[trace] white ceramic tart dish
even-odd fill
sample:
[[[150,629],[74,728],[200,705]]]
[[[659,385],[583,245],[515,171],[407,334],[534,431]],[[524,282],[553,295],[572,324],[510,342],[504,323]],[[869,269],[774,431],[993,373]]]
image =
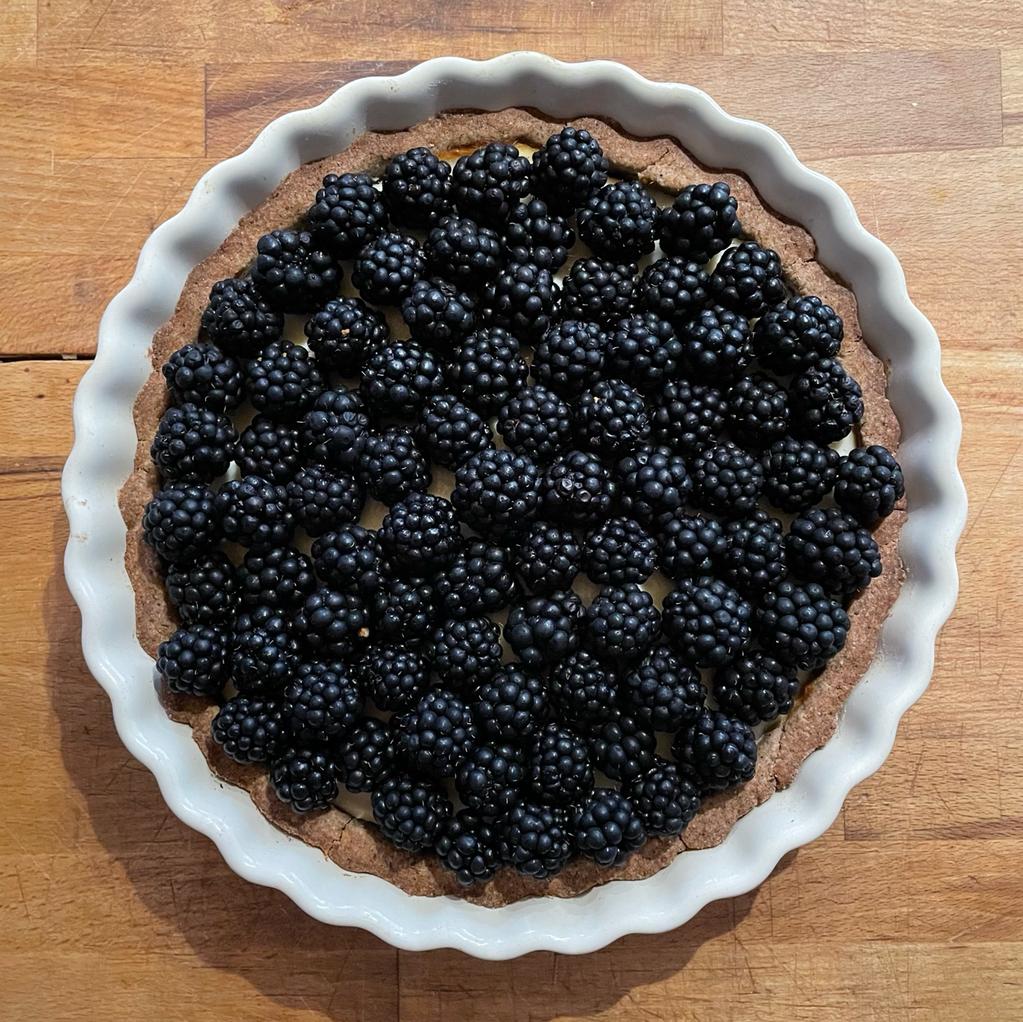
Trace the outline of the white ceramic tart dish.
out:
[[[512,54],[481,63],[452,58],[429,61],[396,78],[363,79],[345,86],[317,108],[285,115],[266,128],[246,152],[213,168],[199,183],[183,211],[156,230],[143,248],[135,276],[102,317],[96,362],[84,378],[75,400],[76,442],[65,471],[62,491],[71,527],[65,573],[83,616],[83,645],[89,666],[112,700],[116,725],[128,749],[154,772],[170,809],[216,842],[232,868],[248,879],[281,889],[307,912],[329,923],[363,926],[402,948],[456,947],[481,957],[504,958],[540,949],[577,953],[594,949],[630,932],[661,931],[683,923],[710,900],[748,891],[762,881],[784,853],[823,833],[853,785],[879,767],[891,747],[899,717],[924,690],[931,674],[935,635],[955,601],[954,549],[965,515],[965,497],[955,461],[961,427],[957,410],[940,380],[938,338],[907,297],[902,271],[891,252],[862,228],[847,197],[835,184],[803,167],[778,135],[761,125],[729,117],[702,92],[682,85],[651,83],[623,67],[602,61],[568,66],[537,54]],[[154,335],[172,317],[190,272],[215,256],[246,214],[260,207],[297,168],[343,151],[367,133],[403,131],[449,110],[508,111],[529,108],[561,122],[590,117],[619,126],[617,137],[632,140],[613,161],[657,184],[658,154],[672,138],[702,167],[733,172],[752,185],[776,232],[790,232],[800,287],[814,276],[845,296],[878,377],[885,413],[897,415],[909,513],[899,513],[898,554],[885,563],[905,583],[891,585],[887,604],[869,619],[871,643],[851,680],[833,737],[803,762],[805,755],[831,733],[834,705],[823,728],[815,728],[808,712],[792,728],[821,736],[787,765],[780,760],[769,777],[755,779],[741,811],[707,810],[688,851],[621,875],[579,894],[569,886],[498,898],[490,908],[456,896],[424,896],[430,885],[390,873],[387,859],[375,873],[346,869],[339,835],[326,858],[311,831],[300,840],[271,826],[247,792],[215,777],[189,729],[169,719],[153,683],[153,662],[139,641],[150,610],[131,584],[132,543],[117,498],[136,466],[135,402],[152,375]],[[463,139],[476,145],[500,136],[501,126],[518,122],[495,117],[492,135]],[[881,424],[867,442],[892,439]],[[784,748],[782,728],[764,740]]]

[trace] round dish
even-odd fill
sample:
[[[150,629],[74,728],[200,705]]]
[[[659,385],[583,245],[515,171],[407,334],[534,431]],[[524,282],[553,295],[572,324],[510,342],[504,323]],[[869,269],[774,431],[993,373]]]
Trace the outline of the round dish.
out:
[[[481,63],[446,58],[428,62],[395,79],[366,79],[346,86],[315,110],[286,115],[268,127],[247,152],[214,168],[200,182],[183,212],[155,232],[143,250],[133,282],[110,304],[101,326],[99,355],[75,397],[76,445],[65,471],[64,496],[73,531],[66,558],[68,579],[83,614],[83,642],[90,667],[111,694],[118,729],[130,750],[152,769],[173,812],[215,839],[232,867],[251,879],[281,888],[306,910],[328,922],[362,925],[402,947],[452,946],[487,957],[506,957],[542,948],[578,952],[601,946],[629,931],[664,930],[684,921],[711,899],[748,890],[761,881],[784,852],[820,834],[832,820],[850,787],[884,761],[900,714],[923,690],[930,675],[934,634],[955,600],[954,544],[964,518],[965,500],[954,462],[961,424],[939,378],[937,338],[906,296],[901,271],[891,253],[861,228],[848,200],[834,184],[802,167],[782,140],[767,128],[728,117],[704,94],[683,86],[650,83],[622,67],[604,62],[568,66],[534,54],[517,54]],[[396,130],[450,108],[499,108],[534,105],[559,118],[588,113],[612,119],[636,135],[674,134],[701,163],[745,171],[770,207],[808,227],[817,242],[819,259],[854,289],[864,331],[879,354],[891,363],[889,397],[903,424],[902,459],[911,509],[900,548],[908,580],[881,634],[879,655],[851,696],[834,739],[805,763],[794,784],[742,819],[721,846],[684,855],[644,882],[613,881],[573,901],[535,898],[494,911],[450,899],[412,898],[378,877],[343,872],[316,851],[268,827],[242,792],[219,785],[186,731],[167,720],[151,683],[152,665],[135,638],[134,599],[123,564],[125,530],[116,507],[116,492],[130,471],[135,439],[130,407],[150,368],[147,352],[154,331],[170,315],[184,278],[291,169],[344,147],[363,130]],[[871,695],[884,685],[884,702]]]

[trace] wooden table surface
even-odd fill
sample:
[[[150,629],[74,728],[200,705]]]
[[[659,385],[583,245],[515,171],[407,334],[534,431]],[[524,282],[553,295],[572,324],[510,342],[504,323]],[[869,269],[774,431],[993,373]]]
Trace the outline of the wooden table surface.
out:
[[[1023,739],[1020,728],[1023,687],[1023,414],[1023,15],[1003,0],[794,0],[546,0],[392,3],[213,0],[6,0],[0,6],[0,517],[3,557],[0,759],[5,774],[0,822],[0,1019],[267,1019],[542,1020],[565,1018],[762,1020],[1017,1019],[1023,1016]],[[69,401],[92,355],[100,311],[129,277],[139,247],[152,228],[179,208],[202,171],[247,144],[265,122],[285,110],[314,103],[347,79],[447,53],[481,57],[523,47],[569,58],[612,56],[649,75],[701,85],[733,112],[765,120],[789,138],[799,156],[848,190],[864,220],[901,258],[913,296],[943,338],[945,376],[966,421],[961,465],[973,504],[959,555],[963,586],[958,608],[940,638],[933,686],[905,720],[888,764],[856,790],[824,838],[788,857],[756,893],[711,906],[676,933],[630,938],[582,959],[539,954],[508,964],[481,964],[452,953],[401,954],[367,934],[314,924],[279,894],[248,885],[227,870],[211,844],[170,816],[151,777],[117,741],[106,700],[82,664],[78,617],[62,580],[61,557],[68,530],[59,503],[59,475],[71,440]]]

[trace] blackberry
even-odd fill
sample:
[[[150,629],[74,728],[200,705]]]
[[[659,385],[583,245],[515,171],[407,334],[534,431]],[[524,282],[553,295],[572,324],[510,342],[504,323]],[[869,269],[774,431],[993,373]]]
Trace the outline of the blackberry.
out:
[[[790,388],[793,411],[793,432],[825,444],[841,440],[863,419],[864,409],[861,388],[857,381],[847,373],[838,359],[824,359],[794,378]]]
[[[370,600],[370,607],[374,638],[381,640],[419,642],[429,633],[436,616],[435,596],[432,581],[424,578],[402,578],[385,575]]]
[[[532,736],[546,717],[548,700],[546,684],[541,678],[515,664],[507,664],[502,667],[486,682],[479,686],[472,707],[474,718],[482,736],[497,741],[519,742]]]
[[[559,873],[572,857],[569,823],[564,810],[539,804],[524,802],[514,806],[506,816],[500,831],[499,845],[502,859],[522,874],[537,879],[546,879]]]
[[[660,632],[661,616],[654,603],[651,595],[634,583],[603,586],[586,610],[585,643],[598,657],[618,662],[630,662],[642,658],[656,640]]]
[[[381,584],[380,554],[377,533],[355,523],[319,535],[312,544],[313,565],[317,576],[331,587],[344,591],[351,590],[367,595],[374,593]]]
[[[221,413],[192,404],[179,407],[170,406],[162,415],[150,448],[151,457],[164,481],[178,479],[207,482],[225,473],[231,461],[237,434],[230,419]]]
[[[676,257],[663,257],[650,264],[644,271],[639,281],[638,298],[644,308],[659,318],[673,324],[685,322],[707,303],[709,277],[699,263]]]
[[[581,552],[574,533],[570,527],[542,521],[530,522],[524,532],[517,536],[514,557],[515,568],[527,589],[534,593],[547,593],[570,588],[581,568]]]
[[[366,359],[361,372],[361,389],[367,403],[377,414],[413,418],[421,410],[428,398],[443,391],[444,379],[441,365],[433,353],[411,341],[392,341],[373,350]]]
[[[240,764],[261,763],[274,759],[286,738],[287,729],[280,704],[272,699],[251,698],[239,695],[227,701],[220,709],[211,722],[211,737],[229,758]]]
[[[430,641],[425,647],[427,658],[441,682],[456,689],[464,690],[490,679],[501,665],[503,652],[500,640],[500,627],[484,615],[448,620],[436,628]]]
[[[656,737],[648,725],[631,715],[619,712],[592,734],[589,741],[593,765],[611,779],[626,785],[651,768],[655,758]]]
[[[298,472],[302,444],[300,431],[292,424],[279,422],[266,415],[260,414],[241,432],[234,450],[234,459],[243,475],[258,475],[273,483],[285,484]]]
[[[822,666],[844,647],[850,624],[848,616],[840,604],[831,599],[819,584],[811,582],[804,585],[787,579],[762,597],[758,620],[759,641],[766,651],[782,662],[800,669],[812,670]]]
[[[561,301],[561,314],[564,319],[593,322],[610,329],[621,319],[631,313],[638,296],[636,278],[638,267],[634,262],[618,263],[590,257],[574,260],[564,280]]]
[[[286,339],[268,344],[258,356],[248,361],[245,367],[246,391],[250,401],[257,410],[281,418],[294,418],[307,410],[325,389],[325,382],[308,350]]]
[[[352,283],[366,301],[387,305],[398,305],[416,281],[426,274],[426,260],[420,245],[415,239],[397,233],[387,232],[368,242],[357,254],[352,269]]]
[[[453,777],[459,765],[476,743],[476,727],[468,705],[452,693],[443,689],[433,689],[424,694],[414,708],[396,720],[396,740],[399,753],[416,771],[440,778]]]
[[[676,759],[691,775],[704,793],[722,791],[747,782],[753,777],[757,759],[757,746],[755,736],[747,724],[720,712],[706,711],[684,731],[679,732],[673,743],[673,752]]]
[[[482,533],[497,535],[504,535],[521,528],[528,520],[535,516],[540,500],[540,471],[530,458],[505,450],[491,449],[475,454],[457,468],[451,498],[454,507],[465,522]]]
[[[751,448],[762,449],[786,434],[790,415],[788,395],[784,387],[771,378],[761,373],[753,373],[737,380],[729,390],[726,397],[731,435],[741,444]]]
[[[565,319],[553,325],[536,347],[530,372],[537,382],[570,397],[575,396],[600,379],[608,347],[608,336],[597,323]]]
[[[719,181],[714,183],[699,183],[686,186],[660,214],[661,244],[664,251],[702,264],[727,247],[742,231],[737,215],[737,202],[726,183]]]
[[[333,761],[327,752],[316,749],[291,747],[287,749],[272,761],[270,775],[271,783],[278,798],[297,812],[303,813],[326,810],[337,797],[339,789]]]
[[[402,301],[401,308],[402,316],[414,340],[438,348],[448,348],[472,331],[475,324],[475,299],[444,280],[421,278],[414,283]]]
[[[765,653],[755,652],[717,670],[713,682],[713,694],[721,711],[733,716],[752,726],[761,723],[768,723],[790,710],[799,684],[792,669],[783,665]]]
[[[527,776],[534,795],[546,804],[568,805],[586,797],[593,788],[594,776],[587,743],[577,735],[556,723],[544,725],[534,737],[527,755]]]
[[[786,289],[781,276],[782,271],[779,257],[775,251],[763,248],[754,241],[746,241],[736,247],[727,249],[721,257],[709,281],[710,291],[719,303],[747,317],[758,317],[770,306],[783,301],[786,296]]]
[[[369,176],[361,173],[346,173],[341,175],[329,174],[323,178],[321,188],[317,190],[314,203],[306,213],[306,221],[320,246],[329,251],[338,259],[350,258],[367,242],[386,229],[388,222],[387,207]]]
[[[549,676],[550,697],[560,719],[570,726],[589,732],[617,716],[616,703],[619,689],[618,674],[587,650],[580,650],[554,666]]]
[[[899,463],[885,447],[877,444],[853,449],[841,461],[837,469],[837,482],[835,486],[835,501],[841,509],[864,526],[872,526],[892,513],[897,502],[904,496],[905,488],[903,473]]]
[[[817,296],[801,297],[797,296],[766,311],[757,323],[753,339],[754,351],[759,364],[783,376],[805,370],[825,358],[830,358],[837,354],[843,337],[843,321],[835,311]]]
[[[365,491],[355,477],[343,472],[334,472],[321,465],[311,465],[300,470],[286,486],[289,506],[297,522],[312,537],[318,536],[336,526],[356,521],[360,516],[365,500]]]
[[[381,524],[378,535],[381,547],[399,566],[423,574],[432,569],[439,569],[451,563],[463,544],[459,522],[453,505],[444,498],[426,493],[413,492],[402,500],[393,504]]]
[[[717,304],[699,311],[680,327],[681,350],[680,361],[687,372],[700,379],[715,383],[730,380],[748,367],[753,358],[748,320],[742,315]]]
[[[433,479],[429,463],[417,446],[412,432],[408,427],[395,426],[378,433],[369,434],[362,443],[357,464],[357,473],[371,495],[376,499],[388,505],[398,502],[413,492],[425,492]]]
[[[230,668],[228,652],[228,637],[219,626],[199,624],[179,629],[158,646],[155,670],[166,680],[169,688],[174,692],[198,696],[216,696],[220,694],[228,678]]]
[[[509,744],[484,744],[476,745],[460,764],[455,777],[455,784],[459,797],[467,807],[485,818],[503,817],[518,799],[525,777],[522,750],[516,746]]]
[[[473,332],[455,351],[446,368],[446,374],[451,384],[463,399],[485,416],[496,413],[501,406],[526,383],[528,368],[520,353],[518,340],[502,328],[490,326]]]
[[[425,254],[430,267],[441,276],[470,289],[478,290],[483,283],[496,275],[501,265],[503,252],[501,241],[497,233],[467,217],[449,214],[441,218],[428,234],[425,244]]]
[[[645,582],[657,568],[657,544],[638,521],[625,517],[615,517],[607,520],[586,535],[582,548],[583,567],[590,579],[599,584],[620,584],[632,582]]]
[[[384,643],[371,646],[356,660],[354,670],[359,683],[367,695],[379,710],[404,712],[413,709],[425,693],[429,683],[429,666],[426,660],[416,652],[400,645]]]
[[[627,792],[636,810],[643,821],[647,834],[669,836],[681,834],[695,816],[700,806],[700,794],[695,784],[686,776],[680,773],[677,765],[655,756],[654,765],[646,772],[636,777],[627,788]]]
[[[689,666],[698,668],[719,667],[735,659],[750,643],[753,608],[737,591],[719,579],[708,576],[699,576],[694,579],[683,579],[663,600],[663,623],[665,635]]]
[[[542,147],[532,154],[534,192],[557,208],[571,211],[584,204],[590,196],[607,182],[609,164],[598,141],[588,131],[571,126],[566,126],[549,137]]]
[[[645,843],[646,833],[642,818],[630,799],[615,790],[607,788],[597,788],[578,809],[574,818],[574,843],[579,852],[595,861],[598,865],[606,867],[619,865],[631,854]]]
[[[312,563],[307,555],[291,547],[281,547],[262,551],[251,550],[246,553],[243,563],[237,570],[237,584],[242,604],[248,608],[271,607],[292,610],[301,605],[316,586]]]
[[[755,509],[764,481],[763,467],[752,455],[730,442],[707,447],[694,458],[691,466],[694,500],[701,508],[727,516],[734,516],[748,513]]]
[[[490,879],[502,865],[498,844],[497,828],[468,810],[462,810],[445,822],[434,846],[443,866],[454,873],[461,886],[467,886]]]
[[[433,783],[406,773],[397,773],[387,777],[373,788],[371,798],[373,815],[385,837],[399,848],[411,852],[419,852],[431,848],[441,834],[444,824],[453,814],[453,807],[441,788]]]
[[[504,629],[504,636],[515,655],[527,666],[536,667],[552,665],[573,653],[579,647],[579,633],[584,612],[583,606],[578,596],[570,591],[533,596],[510,610]]]
[[[388,724],[374,717],[363,716],[334,745],[333,756],[337,778],[349,792],[369,792],[390,776],[394,768],[396,756],[394,732]]]
[[[262,550],[286,545],[291,539],[295,526],[294,517],[290,509],[285,487],[268,481],[256,475],[248,475],[239,479],[227,481],[216,494],[215,511],[220,520],[222,533],[225,539],[255,550]]]
[[[360,718],[363,707],[363,696],[344,664],[335,663],[312,662],[298,665],[283,694],[283,701],[292,734],[302,743],[327,743],[350,731]]]
[[[645,401],[639,393],[622,380],[601,380],[583,393],[576,404],[577,429],[582,443],[603,456],[612,458],[620,456],[646,442],[650,433],[650,418]]]
[[[251,271],[252,282],[261,296],[269,305],[286,313],[307,313],[321,306],[337,294],[341,279],[341,272],[330,254],[318,247],[311,234],[305,231],[275,230],[258,239],[255,258]]]
[[[382,189],[395,223],[409,227],[428,227],[450,210],[451,166],[425,147],[417,147],[392,157],[385,167],[382,177]]]
[[[213,491],[205,484],[178,482],[164,487],[148,502],[143,512],[142,523],[144,540],[164,560],[170,562],[183,562],[193,559],[216,545],[221,535],[220,516]]]
[[[784,511],[792,513],[808,508],[820,502],[834,486],[840,459],[838,452],[815,441],[784,437],[771,444],[761,459],[764,471],[764,495],[771,504]]]
[[[475,614],[492,614],[506,607],[518,593],[512,570],[512,559],[504,547],[480,539],[468,543],[449,566],[435,578],[435,592],[443,613],[449,617],[463,617]]]
[[[539,462],[546,462],[570,445],[572,434],[572,414],[569,405],[552,390],[540,384],[523,388],[498,411],[497,430],[510,448]]]
[[[294,617],[295,631],[308,648],[315,654],[323,656],[342,656],[348,654],[355,643],[369,635],[369,613],[361,597],[357,593],[337,591],[324,586],[312,591]]]
[[[452,175],[452,199],[459,210],[481,223],[498,224],[506,220],[514,207],[530,189],[530,162],[512,144],[501,142],[492,142],[456,160]]]
[[[581,451],[570,451],[557,457],[545,472],[541,485],[542,511],[550,518],[570,524],[586,525],[601,521],[610,513],[618,489],[609,471],[593,453]]]
[[[469,406],[453,395],[444,393],[429,398],[420,413],[415,432],[419,443],[432,460],[445,467],[454,469],[474,454],[493,446],[493,438],[490,426]]]
[[[620,459],[615,467],[620,506],[628,515],[649,526],[682,510],[692,486],[684,459],[667,447],[643,445]]]
[[[237,689],[244,694],[278,693],[291,677],[299,662],[299,649],[286,618],[278,608],[260,606],[239,614],[234,623],[233,641],[230,652],[232,679]]]
[[[168,565],[165,580],[168,596],[183,624],[214,624],[230,620],[236,610],[239,597],[235,566],[222,552],[214,550],[186,563]]]
[[[492,323],[511,332],[515,336],[526,342],[532,342],[542,337],[552,325],[558,294],[558,287],[550,271],[530,263],[511,262],[506,264],[494,279],[487,283],[483,296],[483,302]]]
[[[682,346],[671,323],[652,312],[642,312],[623,318],[610,334],[606,352],[606,364],[608,371],[614,373],[643,391],[655,390],[665,379],[677,376]]]
[[[684,664],[674,652],[666,646],[661,645],[653,648],[640,663],[622,677],[622,693],[624,701],[635,715],[647,723],[656,731],[675,732],[694,720],[703,709],[706,696],[706,690],[697,671]]]
[[[726,546],[724,527],[716,519],[682,513],[676,513],[658,522],[658,536],[660,551],[660,569],[667,577],[677,582],[685,578],[711,573],[724,553]]]
[[[850,596],[865,589],[883,570],[878,546],[870,533],[838,508],[813,508],[802,513],[792,521],[785,543],[790,569],[797,575],[809,581],[819,583],[827,591],[844,596]]]
[[[755,595],[773,586],[786,575],[785,543],[782,523],[762,510],[757,510],[747,517],[729,522],[725,527],[725,549],[719,560],[721,577],[741,592]]]
[[[239,361],[223,351],[214,343],[199,340],[185,345],[172,353],[162,368],[171,400],[178,406],[191,404],[216,412],[229,411],[239,405],[243,398],[243,375]]]
[[[725,406],[723,394],[713,386],[678,379],[668,381],[653,400],[652,425],[655,438],[681,454],[693,455],[709,445],[719,442],[725,427]]]
[[[549,210],[545,202],[539,198],[513,207],[504,226],[504,245],[507,258],[512,261],[531,264],[555,272],[563,266],[575,241],[575,233],[565,218]]]
[[[356,391],[340,387],[322,392],[300,422],[307,460],[352,472],[360,454],[362,444],[369,431],[369,420],[361,395]]]
[[[361,298],[342,296],[329,302],[306,321],[304,329],[310,349],[323,369],[334,371],[345,377],[357,376],[369,351],[387,341],[390,335],[386,320],[380,311],[366,304]]]
[[[284,323],[283,314],[263,300],[253,282],[247,279],[230,278],[213,283],[208,302],[201,316],[201,329],[210,340],[225,352],[237,356],[253,355],[268,344],[281,339]]]
[[[633,261],[652,251],[659,232],[658,206],[643,185],[633,180],[625,180],[605,185],[589,198],[577,215],[578,235],[598,256]]]

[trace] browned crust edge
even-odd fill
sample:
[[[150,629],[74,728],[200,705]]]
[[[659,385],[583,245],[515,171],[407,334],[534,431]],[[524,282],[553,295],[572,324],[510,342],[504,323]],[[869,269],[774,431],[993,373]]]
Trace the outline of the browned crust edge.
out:
[[[875,655],[879,630],[896,597],[905,574],[896,546],[905,511],[900,507],[875,533],[887,569],[850,608],[853,626],[846,647],[804,691],[803,698],[783,722],[762,739],[756,775],[745,787],[708,799],[680,840],[652,840],[616,871],[603,870],[587,860],[574,860],[561,874],[542,884],[505,869],[479,891],[464,892],[430,856],[414,857],[393,848],[376,830],[337,808],[309,818],[295,815],[273,796],[264,770],[230,762],[209,738],[209,722],[217,710],[200,700],[164,693],[168,715],[189,727],[215,775],[248,791],[259,811],[276,826],[316,847],[346,871],[378,874],[408,893],[418,895],[456,894],[481,905],[498,906],[536,895],[572,897],[612,879],[642,879],[656,873],[686,848],[708,848],[721,842],[738,819],[792,781],[803,761],[833,735],[842,704]],[[540,146],[558,121],[528,110],[511,109],[494,113],[446,113],[400,133],[365,133],[339,154],[298,168],[259,206],[244,217],[220,248],[191,271],[172,318],[156,332],[150,356],[155,369],[136,400],[134,415],[139,440],[134,471],[121,490],[120,505],[128,530],[126,566],[136,594],[137,633],[143,648],[153,655],[159,642],[176,627],[151,551],[141,542],[140,516],[158,483],[148,455],[149,440],[166,405],[166,391],[158,368],[172,351],[195,336],[210,287],[217,280],[237,274],[247,265],[259,235],[300,218],[321,179],[327,172],[364,171],[377,175],[390,155],[420,144],[441,150],[476,147],[483,139],[506,138]],[[615,167],[672,192],[706,177],[709,169],[728,182],[739,203],[745,232],[782,256],[788,280],[797,290],[818,295],[842,315],[846,328],[841,358],[862,384],[867,412],[858,439],[897,449],[901,430],[886,395],[886,367],[862,338],[854,294],[815,260],[816,246],[808,231],[768,210],[745,175],[699,166],[672,138],[636,139],[604,120],[583,118],[570,122],[595,134]]]

